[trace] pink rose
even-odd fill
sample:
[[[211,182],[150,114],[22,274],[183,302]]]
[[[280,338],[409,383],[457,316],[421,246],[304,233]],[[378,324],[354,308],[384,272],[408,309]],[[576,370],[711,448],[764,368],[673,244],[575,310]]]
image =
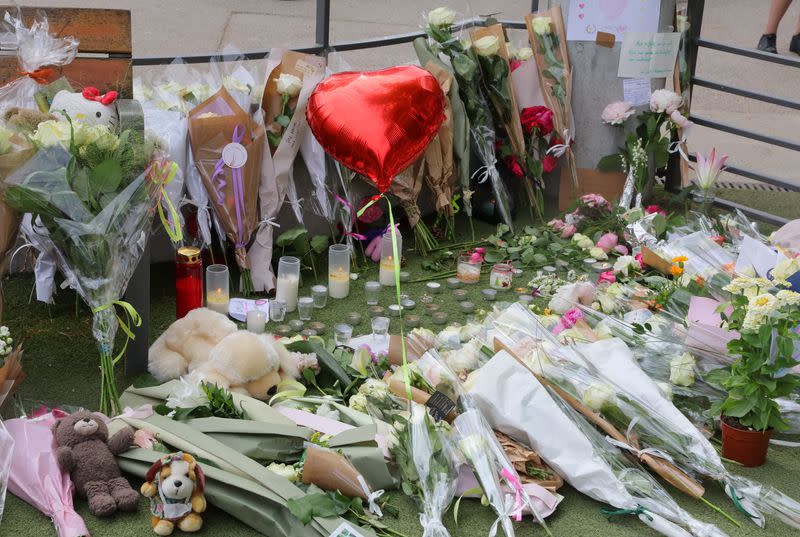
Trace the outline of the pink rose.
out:
[[[556,335],[574,326],[580,320],[585,316],[578,308],[573,308],[565,312],[556,326],[552,329],[552,333]]]
[[[548,222],[549,227],[550,226],[556,231],[560,231],[564,229],[565,225],[566,225],[564,221],[560,219],[554,219]]]
[[[587,205],[589,208],[604,206],[608,204],[607,200],[601,195],[592,193],[581,196],[580,201]]]
[[[614,247],[614,251],[618,252],[621,255],[628,255],[628,248],[623,245],[619,244]]]
[[[694,124],[684,116],[676,109],[670,113],[670,119],[676,126],[685,130],[691,127]]]
[[[645,210],[646,214],[651,214],[656,213],[661,214],[661,215],[666,217],[667,215],[666,211],[660,208],[660,206],[656,204],[651,205],[647,206]]]
[[[643,254],[639,253],[634,256],[635,260],[639,263],[641,269],[645,269],[646,265],[643,260]]]
[[[139,429],[134,433],[133,444],[141,448],[152,450],[154,445],[157,441],[156,437],[151,433],[143,429]]]
[[[479,253],[477,254],[483,255],[485,254],[487,250],[486,247],[478,247],[474,249],[474,252]]]
[[[616,278],[613,270],[608,270],[610,271],[605,271],[600,274],[597,282],[598,284],[603,283],[616,283]]]
[[[600,238],[597,242],[596,246],[602,250],[607,253],[612,249],[618,244],[618,237],[615,233],[609,232],[600,237]]]
[[[577,229],[575,225],[571,224],[567,225],[564,225],[566,226],[562,229],[561,236],[562,239],[567,239],[572,237],[577,231]]]
[[[632,107],[632,104],[626,101],[618,101],[607,105],[601,114],[601,119],[606,123],[612,125],[620,125],[626,121],[631,116],[636,112]]]

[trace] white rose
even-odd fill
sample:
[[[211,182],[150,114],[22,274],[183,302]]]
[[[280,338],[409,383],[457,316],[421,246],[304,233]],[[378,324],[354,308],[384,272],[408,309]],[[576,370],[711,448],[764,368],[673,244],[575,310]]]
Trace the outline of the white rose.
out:
[[[544,35],[550,33],[550,29],[552,21],[550,17],[537,17],[533,19],[533,26],[534,32],[540,35]]]
[[[36,131],[31,138],[39,145],[47,147],[51,146],[60,145],[68,147],[70,139],[70,130],[69,123],[55,120],[48,120],[39,124]]]
[[[479,458],[483,455],[486,449],[486,442],[484,438],[477,434],[473,434],[462,439],[459,443],[459,447],[462,453],[467,459],[472,460]]]
[[[0,326],[0,336],[6,336],[10,335],[10,331],[7,326]]]
[[[350,399],[348,405],[352,409],[360,412],[367,413],[367,396],[363,393],[360,392],[353,395]]]
[[[588,282],[577,282],[560,287],[550,301],[548,307],[558,314],[562,314],[572,308],[576,302],[585,305],[589,305],[594,301],[595,291],[594,285]]]
[[[481,56],[487,57],[496,55],[499,52],[500,44],[498,37],[491,35],[487,35],[473,42],[473,45],[477,54]]]
[[[340,412],[326,403],[319,406],[314,414],[323,417],[336,421],[340,421]]]
[[[613,270],[615,273],[619,273],[623,274],[627,276],[638,271],[640,267],[639,263],[633,256],[627,255],[623,255],[618,258],[615,262],[613,266]]]
[[[471,341],[475,338],[479,336],[482,330],[482,326],[475,324],[468,324],[461,327],[459,331],[460,341],[464,343]]]
[[[436,337],[436,347],[440,349],[456,349],[460,347],[461,340],[460,327],[450,326],[441,331]]]
[[[686,352],[681,355],[672,359],[670,363],[670,382],[675,385],[687,387],[693,385],[695,381],[695,373],[696,359],[690,353]]]
[[[519,49],[518,54],[518,59],[521,61],[525,61],[533,57],[533,52],[531,48],[529,47],[523,47]]]
[[[615,392],[609,385],[599,382],[594,382],[584,390],[582,397],[583,402],[592,409],[598,412],[605,404],[613,401],[615,397]]]
[[[302,80],[296,76],[286,73],[282,73],[276,81],[277,91],[281,94],[288,95],[291,97],[296,97],[300,93],[302,86]]]
[[[384,395],[388,393],[388,389],[387,385],[383,381],[376,379],[367,379],[361,386],[358,391],[366,396],[370,396],[375,397]]]
[[[466,372],[476,370],[479,364],[480,343],[476,339],[464,345],[460,350],[451,351],[447,354],[446,361],[447,365],[456,373]]]
[[[299,478],[299,474],[297,470],[294,466],[275,462],[268,465],[266,469],[286,479],[291,482],[296,482]]]
[[[604,250],[596,246],[589,249],[589,255],[593,258],[599,260],[607,260],[608,256]]]
[[[683,99],[681,96],[670,90],[664,89],[660,89],[653,92],[650,99],[650,111],[670,114],[681,106]]]
[[[602,312],[609,314],[615,312],[617,305],[616,297],[612,294],[603,292],[597,294],[597,305]],[[593,309],[599,309],[595,307],[593,303]]]
[[[585,250],[589,250],[594,247],[594,243],[591,238],[579,233],[577,233],[572,237],[572,241],[575,242],[578,247]]]
[[[178,383],[173,386],[166,401],[166,406],[173,409],[182,408],[193,408],[209,405],[209,400],[203,389],[201,384],[205,377],[200,373],[194,371],[186,375],[181,376]]]
[[[507,52],[509,58],[513,58],[517,57],[518,53],[518,51],[511,42],[508,41],[505,43]]]
[[[677,23],[677,31],[681,33],[686,32],[690,26],[689,21],[687,16],[683,15],[676,15]]]
[[[0,155],[8,154],[11,150],[13,145],[11,141],[11,137],[13,136],[13,132],[10,130],[0,125]]]
[[[223,86],[230,92],[237,92],[247,94],[249,94],[251,89],[249,86],[238,78],[233,76],[224,76],[223,79]]]
[[[446,7],[440,7],[429,11],[427,21],[432,26],[450,26],[454,22],[456,15],[455,11]]]

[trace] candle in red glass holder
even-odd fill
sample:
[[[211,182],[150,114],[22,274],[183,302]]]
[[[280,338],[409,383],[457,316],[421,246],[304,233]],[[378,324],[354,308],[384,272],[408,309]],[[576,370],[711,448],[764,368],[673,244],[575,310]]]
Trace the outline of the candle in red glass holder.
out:
[[[176,318],[180,319],[190,311],[203,306],[202,262],[200,256],[200,248],[188,246],[179,248],[176,263]]]

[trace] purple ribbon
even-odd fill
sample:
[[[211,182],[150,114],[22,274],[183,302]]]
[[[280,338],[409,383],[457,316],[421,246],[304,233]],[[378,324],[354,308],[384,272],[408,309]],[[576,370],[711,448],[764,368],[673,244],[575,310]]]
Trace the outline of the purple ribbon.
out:
[[[349,209],[350,213],[354,216],[356,212],[353,206],[348,201],[344,199],[334,192],[332,192],[333,196],[341,203]],[[344,234],[346,236],[352,237],[358,240],[366,240],[367,238],[365,235],[350,231],[345,231]],[[351,222],[353,219],[351,216]]]
[[[244,235],[244,219],[245,207],[243,177],[241,168],[230,168],[233,182],[233,186],[238,235],[237,236],[236,248],[242,248],[246,245],[242,242]],[[226,165],[221,156],[215,166],[211,181],[216,186],[217,201],[218,205],[224,205],[225,201],[225,195],[223,190],[227,184],[224,178],[224,172]],[[240,143],[244,136],[244,126],[240,124],[235,127],[232,137],[232,143]]]

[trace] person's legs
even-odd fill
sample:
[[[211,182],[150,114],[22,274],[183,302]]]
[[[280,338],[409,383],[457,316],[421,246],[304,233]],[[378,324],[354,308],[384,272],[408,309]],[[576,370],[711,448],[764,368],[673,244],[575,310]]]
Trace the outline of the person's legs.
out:
[[[800,16],[798,16],[796,31],[790,42],[789,50],[798,54],[800,54]]]
[[[776,42],[776,35],[779,24],[793,0],[772,0],[765,30],[759,41],[757,48],[762,51],[772,53],[777,53]]]

